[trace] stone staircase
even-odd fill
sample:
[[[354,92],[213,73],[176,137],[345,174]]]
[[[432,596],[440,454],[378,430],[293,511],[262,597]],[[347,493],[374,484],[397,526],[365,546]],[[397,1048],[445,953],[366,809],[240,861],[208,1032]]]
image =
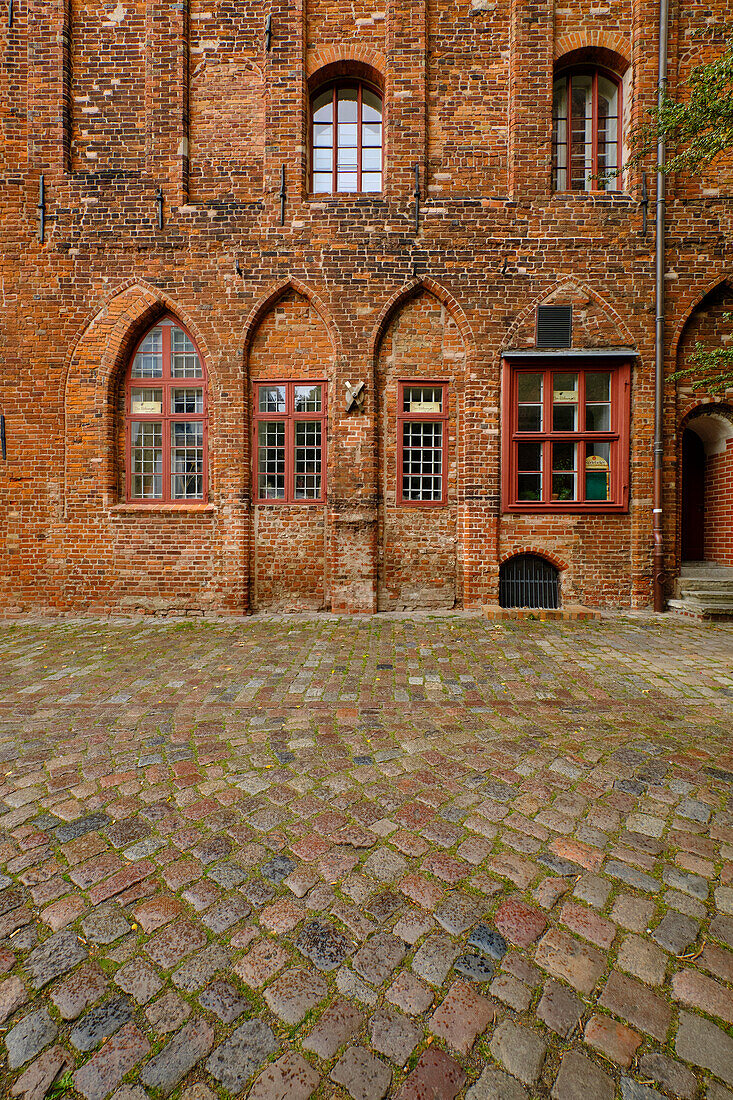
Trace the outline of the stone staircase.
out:
[[[704,562],[683,563],[680,575],[676,580],[674,598],[669,601],[669,610],[699,619],[712,620],[733,619],[733,567]]]

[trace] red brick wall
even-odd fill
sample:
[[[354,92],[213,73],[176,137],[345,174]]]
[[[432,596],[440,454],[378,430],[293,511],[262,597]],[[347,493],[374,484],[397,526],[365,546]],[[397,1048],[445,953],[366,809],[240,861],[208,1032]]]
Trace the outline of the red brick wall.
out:
[[[0,606],[3,610],[200,612],[298,606],[360,612],[402,603],[477,607],[496,598],[499,560],[520,548],[551,554],[562,564],[565,599],[646,607],[651,587],[651,445],[653,418],[654,281],[653,231],[643,237],[637,177],[625,179],[626,193],[595,195],[550,193],[550,99],[554,64],[571,50],[611,51],[623,59],[626,108],[637,118],[655,100],[655,0],[616,0],[600,8],[581,0],[554,6],[527,0],[391,0],[383,7],[318,0],[198,0],[94,5],[84,0],[32,0],[16,5],[13,28],[0,21],[4,76],[0,92],[0,407],[7,417],[8,457],[0,469]],[[616,516],[526,517],[502,516],[500,493],[500,370],[502,349],[531,342],[537,302],[568,299],[576,308],[575,346],[633,345],[639,353],[632,376],[630,511]],[[209,504],[174,508],[127,506],[123,498],[124,450],[120,445],[120,383],[134,341],[167,309],[197,338],[209,372]],[[253,374],[308,369],[329,380],[328,503],[287,512],[252,505],[249,398]],[[384,88],[387,182],[382,196],[308,196],[308,86],[335,64],[342,73],[350,58],[377,75]],[[389,503],[392,387],[403,370],[433,373],[438,365],[451,375],[455,397],[448,507],[429,522]],[[718,196],[670,182],[666,367],[672,372],[685,319],[731,269],[733,211],[726,168]],[[669,383],[666,408],[665,505],[667,565],[673,577],[677,550],[677,430],[693,399]],[[688,31],[703,15],[687,3],[674,23],[670,51],[672,83],[684,78],[691,56]],[[365,382],[364,407],[345,412],[345,382]],[[45,174],[47,206],[46,240],[38,242],[39,174]],[[419,168],[421,212],[414,231],[414,165]],[[285,225],[280,224],[280,170],[286,165]],[[272,12],[273,48],[264,50],[265,19]],[[164,193],[164,227],[157,228],[157,187]],[[710,12],[724,14],[729,0],[717,0]]]
[[[733,566],[733,439],[728,440],[725,452],[707,456],[705,468],[705,552],[706,560],[726,565]]]

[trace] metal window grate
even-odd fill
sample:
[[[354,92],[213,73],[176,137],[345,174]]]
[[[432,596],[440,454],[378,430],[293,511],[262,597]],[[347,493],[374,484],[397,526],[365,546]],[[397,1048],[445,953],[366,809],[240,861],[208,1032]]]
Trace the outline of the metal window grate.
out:
[[[551,563],[540,557],[533,555],[525,554],[515,556],[501,565],[499,583],[499,603],[502,608],[541,608],[550,609],[559,607],[559,572]]]
[[[549,348],[570,347],[572,342],[572,305],[539,305],[537,309],[537,323],[536,344],[537,348]]]

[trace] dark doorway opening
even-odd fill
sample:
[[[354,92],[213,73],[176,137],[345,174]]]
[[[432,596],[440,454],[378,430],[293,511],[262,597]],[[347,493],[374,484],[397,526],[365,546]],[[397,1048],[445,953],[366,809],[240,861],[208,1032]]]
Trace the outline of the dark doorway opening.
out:
[[[695,432],[687,428],[683,431],[682,442],[681,528],[681,555],[683,561],[703,561],[705,556],[704,534],[705,530],[705,451],[703,442]]]
[[[559,607],[559,573],[555,566],[543,558],[535,555],[523,554],[511,558],[500,566],[499,585],[499,603],[502,608],[532,608],[553,609]]]

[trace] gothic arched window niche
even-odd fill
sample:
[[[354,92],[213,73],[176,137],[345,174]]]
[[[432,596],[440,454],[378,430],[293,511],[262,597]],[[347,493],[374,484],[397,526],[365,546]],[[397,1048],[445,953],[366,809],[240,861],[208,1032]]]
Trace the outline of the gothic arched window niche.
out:
[[[136,347],[127,371],[125,385],[125,443],[126,497],[129,502],[168,503],[207,500],[207,380],[205,366],[193,339],[174,317],[165,315],[145,334]]]

